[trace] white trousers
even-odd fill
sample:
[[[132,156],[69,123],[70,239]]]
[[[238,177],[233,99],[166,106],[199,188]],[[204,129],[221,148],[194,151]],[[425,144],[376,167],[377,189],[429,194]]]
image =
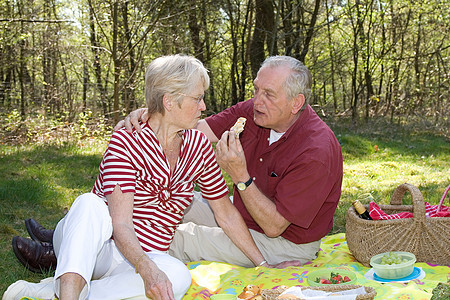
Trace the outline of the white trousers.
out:
[[[135,269],[122,255],[111,238],[112,234],[112,221],[107,206],[102,199],[92,193],[82,195],[75,200],[66,216],[57,225],[53,239],[54,250],[57,257],[57,267],[55,273],[54,290],[59,296],[60,284],[60,276],[66,273],[71,272],[81,275],[87,283],[79,298],[92,300],[101,299],[124,299],[128,298],[139,299],[146,299],[143,280],[140,275],[135,273]],[[175,299],[182,299],[191,284],[191,276],[186,266],[180,261],[164,252],[153,251],[146,253],[168,277],[172,284]]]
[[[185,262],[201,260],[219,261],[246,267],[254,267],[252,261],[232,242],[221,228],[217,224],[214,218],[214,215],[207,201],[202,198],[200,193],[195,192],[193,202],[186,212],[181,225],[177,229],[169,250],[169,254]],[[296,244],[280,236],[275,238],[271,238],[262,233],[250,229],[250,233],[258,248],[266,261],[270,264],[277,264],[285,261],[298,260],[303,264],[316,258],[320,247],[320,240],[304,244]]]

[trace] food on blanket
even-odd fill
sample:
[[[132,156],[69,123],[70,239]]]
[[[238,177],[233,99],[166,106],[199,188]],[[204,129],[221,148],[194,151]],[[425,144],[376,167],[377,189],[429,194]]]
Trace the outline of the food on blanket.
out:
[[[230,129],[230,131],[234,131],[235,133],[236,138],[238,138],[240,134],[241,133],[243,132],[246,121],[246,118],[242,117],[240,117],[236,122]]]
[[[397,251],[392,251],[392,253],[387,252],[376,255],[371,258],[370,264],[373,268],[375,274],[379,277],[385,279],[397,279],[405,277],[410,275],[414,270],[414,263],[416,262],[416,258],[413,253]],[[383,257],[390,262],[392,257],[393,264],[382,264]],[[401,263],[395,263],[398,255],[402,261]],[[404,258],[407,261],[403,262]]]
[[[261,286],[251,285],[246,285],[248,286],[244,287],[243,291],[238,297],[239,300],[262,300],[261,291]]]
[[[340,268],[320,268],[307,274],[307,281],[310,286],[322,287],[325,285],[331,285],[356,284],[357,280],[357,277],[355,273],[349,270],[344,269]]]
[[[330,277],[326,279],[324,278],[317,277],[315,280],[315,282],[323,284],[340,284],[343,282],[348,282],[352,280],[347,276],[345,275],[344,277],[339,274],[340,273],[333,273],[332,271]]]
[[[450,283],[445,283],[441,282],[437,284],[437,285],[432,291],[432,298],[431,296],[430,300],[439,300],[450,299]]]
[[[405,258],[402,258],[400,255],[395,252],[390,252],[382,256],[380,264],[384,265],[388,264],[390,265],[395,264],[399,264],[409,261]]]

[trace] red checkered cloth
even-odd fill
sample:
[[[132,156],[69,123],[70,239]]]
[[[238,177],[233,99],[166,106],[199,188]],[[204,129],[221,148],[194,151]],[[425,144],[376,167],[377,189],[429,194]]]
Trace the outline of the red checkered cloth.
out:
[[[389,215],[384,212],[376,203],[372,201],[369,205],[369,213],[372,219],[375,220],[402,219],[400,218],[412,218],[414,213],[408,212],[402,212],[394,214]],[[447,206],[442,205],[440,211],[438,211],[438,205],[431,205],[427,202],[425,202],[426,217],[450,217],[450,207],[445,207]]]

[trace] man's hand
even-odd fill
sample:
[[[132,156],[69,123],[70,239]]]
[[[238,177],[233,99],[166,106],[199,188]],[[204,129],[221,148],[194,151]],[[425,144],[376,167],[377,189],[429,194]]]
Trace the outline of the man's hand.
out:
[[[238,138],[235,137],[235,133],[232,131],[225,131],[222,136],[220,140],[216,143],[216,155],[217,161],[219,165],[223,170],[229,174],[232,179],[234,183],[248,180],[249,175],[248,175],[245,156],[242,146]]]
[[[148,110],[147,108],[141,108],[131,112],[128,116],[126,116],[124,120],[119,121],[115,127],[114,126],[114,130],[122,129],[125,125],[126,130],[131,133],[133,126],[139,134],[142,130],[142,129],[139,122],[140,120],[143,124],[144,123],[149,119]]]
[[[274,268],[283,269],[290,266],[302,266],[301,262],[298,260],[292,260],[290,261],[284,261],[280,263],[273,265],[268,264],[267,262],[261,265],[262,266],[269,268]]]
[[[275,265],[269,265],[269,267],[274,268],[283,269],[290,266],[302,266],[301,262],[297,260],[292,260],[290,261],[285,261]],[[264,264],[263,266],[265,266]]]

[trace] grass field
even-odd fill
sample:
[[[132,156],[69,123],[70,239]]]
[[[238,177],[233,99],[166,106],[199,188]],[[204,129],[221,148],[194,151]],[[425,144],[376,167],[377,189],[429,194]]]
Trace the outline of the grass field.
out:
[[[36,282],[50,274],[39,275],[29,272],[16,260],[11,247],[11,240],[14,235],[27,236],[23,220],[32,217],[49,227],[53,227],[64,214],[77,196],[91,189],[96,177],[99,163],[103,152],[107,144],[105,139],[87,138],[62,142],[50,137],[37,143],[22,145],[1,144],[0,149],[0,270],[2,276],[0,280],[0,293],[2,294],[8,285],[19,279],[23,279]],[[372,199],[380,204],[387,204],[393,191],[399,184],[407,182],[419,187],[426,200],[433,204],[437,203],[450,182],[450,141],[443,136],[426,131],[408,129],[382,123],[374,123],[353,127],[344,123],[329,123],[341,143],[344,156],[344,177],[342,197],[335,215],[335,224],[331,233],[345,232],[345,214],[352,201],[358,198],[365,198],[366,203]],[[410,205],[411,200],[408,194],[404,201]]]

